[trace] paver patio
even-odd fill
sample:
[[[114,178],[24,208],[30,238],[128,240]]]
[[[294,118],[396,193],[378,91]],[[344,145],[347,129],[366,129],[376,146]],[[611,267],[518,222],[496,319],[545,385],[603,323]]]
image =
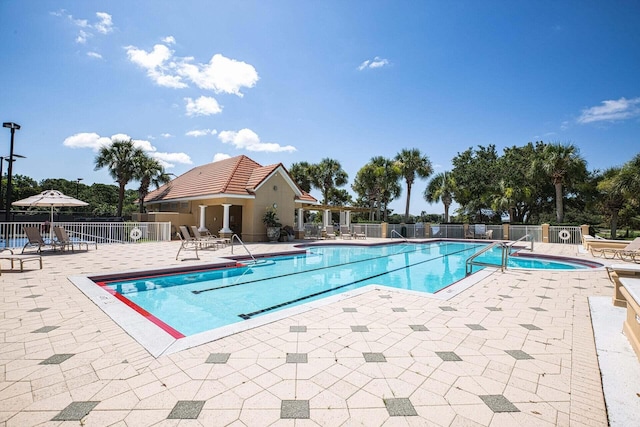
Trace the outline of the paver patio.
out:
[[[607,418],[589,311],[588,296],[613,294],[606,271],[498,271],[448,301],[381,288],[186,350],[154,358],[66,278],[72,275],[194,264],[198,260],[174,261],[179,242],[100,246],[87,252],[45,254],[43,270],[3,271],[0,282],[0,427],[78,425],[79,419],[87,426],[216,425],[248,426],[291,425],[349,426],[353,425],[504,426],[607,426]],[[535,252],[592,259],[573,245],[538,244]],[[284,251],[291,244],[249,244],[253,253]],[[230,254],[230,248],[200,252],[201,263]]]

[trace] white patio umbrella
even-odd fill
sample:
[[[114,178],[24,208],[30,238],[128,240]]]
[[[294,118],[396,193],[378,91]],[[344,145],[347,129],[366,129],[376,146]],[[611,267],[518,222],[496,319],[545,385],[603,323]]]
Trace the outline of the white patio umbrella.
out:
[[[31,196],[24,199],[13,202],[12,205],[16,206],[39,207],[50,207],[51,211],[50,230],[50,234],[53,227],[54,207],[67,207],[86,206],[88,203],[66,195],[56,190],[47,190],[37,195]]]

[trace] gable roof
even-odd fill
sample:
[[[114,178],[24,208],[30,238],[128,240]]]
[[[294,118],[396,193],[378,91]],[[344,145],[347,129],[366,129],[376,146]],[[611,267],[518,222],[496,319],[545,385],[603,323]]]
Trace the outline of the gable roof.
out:
[[[228,197],[252,198],[256,189],[277,170],[281,170],[283,174],[294,190],[298,200],[315,204],[317,201],[314,197],[300,189],[291,178],[288,172],[281,163],[267,166],[262,166],[245,155],[235,157],[199,166],[192,169],[168,183],[149,193],[145,198],[145,203],[165,201],[189,200],[223,196]]]

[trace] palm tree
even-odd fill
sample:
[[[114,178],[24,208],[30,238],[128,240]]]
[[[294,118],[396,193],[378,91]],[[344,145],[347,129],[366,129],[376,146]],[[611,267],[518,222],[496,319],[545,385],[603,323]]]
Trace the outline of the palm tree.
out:
[[[455,189],[455,181],[452,174],[448,174],[444,172],[436,175],[432,178],[424,192],[424,199],[430,203],[442,202],[444,206],[444,222],[449,223],[449,208],[453,201],[453,196]]]
[[[542,151],[542,158],[533,164],[534,169],[538,167],[546,174],[550,177],[555,188],[556,214],[557,222],[561,223],[564,217],[563,200],[563,185],[568,185],[581,174],[586,172],[586,162],[579,154],[579,150],[575,145],[571,144],[564,145],[559,143],[553,144],[546,144]]]
[[[149,188],[152,183],[157,188],[161,185],[170,181],[170,177],[164,170],[164,168],[159,161],[142,153],[142,155],[134,159],[135,168],[133,178],[139,181],[140,183],[138,190],[140,213],[144,213],[144,199],[149,192]]]
[[[311,181],[313,186],[322,192],[323,198],[323,204],[327,205],[330,201],[331,191],[336,187],[344,186],[348,181],[348,175],[342,168],[339,162],[336,160],[328,158],[323,158],[319,164],[313,165],[309,168],[310,170]]]
[[[134,178],[135,168],[135,163],[134,159],[139,156],[144,155],[141,149],[134,147],[133,140],[115,140],[111,145],[102,147],[95,159],[95,166],[94,170],[98,170],[102,168],[108,168],[110,174],[119,185],[117,216],[121,217],[125,192],[125,186]]]
[[[610,228],[610,235],[613,240],[617,235],[617,226],[619,213],[625,205],[626,199],[620,184],[620,173],[621,169],[616,167],[605,170],[602,174],[602,180],[598,182],[597,187],[599,196],[598,200],[604,211],[608,213],[611,217]]]
[[[297,185],[304,191],[308,193],[311,191],[311,187],[312,185],[310,173],[311,173],[311,166],[308,162],[302,161],[303,162],[293,163],[289,170],[289,174]]]
[[[422,178],[426,178],[434,172],[429,158],[421,153],[419,149],[404,149],[396,155],[395,160],[400,168],[400,175],[404,178],[407,185],[407,191],[405,213],[405,222],[407,222],[409,218],[410,201],[412,185],[415,181],[416,177]]]
[[[388,222],[388,204],[399,196],[401,192],[401,187],[399,183],[399,180],[401,176],[401,171],[397,162],[393,160],[385,158],[381,156],[377,156],[371,159],[371,162],[374,168],[374,173],[376,177],[377,186],[379,193],[378,198],[383,214],[383,221]]]

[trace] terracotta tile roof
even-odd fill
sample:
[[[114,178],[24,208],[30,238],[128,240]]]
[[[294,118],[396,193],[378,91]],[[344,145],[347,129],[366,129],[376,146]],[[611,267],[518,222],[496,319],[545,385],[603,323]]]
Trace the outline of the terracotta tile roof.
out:
[[[151,192],[145,198],[145,203],[183,199],[196,199],[221,194],[243,196],[252,196],[255,189],[280,166],[288,174],[282,163],[266,166],[262,166],[245,155],[231,158],[198,166],[179,176],[170,182]],[[299,200],[312,203],[318,203],[314,197],[298,188],[300,193]]]

